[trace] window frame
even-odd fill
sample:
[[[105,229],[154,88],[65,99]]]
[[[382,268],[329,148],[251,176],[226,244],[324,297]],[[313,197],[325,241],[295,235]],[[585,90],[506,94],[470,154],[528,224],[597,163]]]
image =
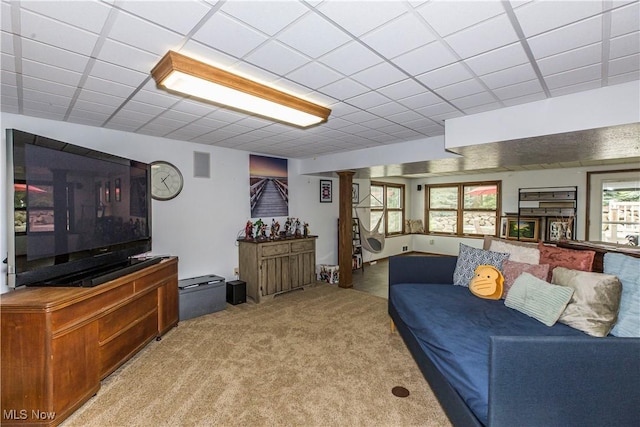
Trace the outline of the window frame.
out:
[[[436,235],[462,237],[481,237],[488,233],[468,233],[464,232],[464,214],[468,212],[493,212],[495,216],[495,227],[492,236],[499,236],[500,218],[502,193],[501,190],[501,180],[493,181],[472,181],[432,184],[425,184],[424,209],[424,215],[425,233]],[[464,191],[465,187],[474,186],[492,186],[496,185],[496,210],[464,208]],[[442,208],[431,209],[429,197],[431,188],[456,188],[457,192],[457,206],[455,209],[451,208],[446,209]],[[436,212],[455,212],[456,222],[456,232],[451,232],[433,231],[430,227],[429,215],[431,211]]]
[[[370,218],[372,213],[377,212],[383,212],[384,216],[383,222],[384,228],[384,233],[385,237],[396,236],[405,234],[405,221],[406,213],[405,215],[406,199],[405,184],[374,181],[371,181],[370,187],[383,187],[383,194],[382,207],[377,207],[371,206],[370,211]],[[400,208],[389,208],[387,205],[387,188],[396,188],[400,190]],[[389,233],[389,212],[400,212],[401,216],[401,231]],[[374,226],[370,219],[370,227]]]

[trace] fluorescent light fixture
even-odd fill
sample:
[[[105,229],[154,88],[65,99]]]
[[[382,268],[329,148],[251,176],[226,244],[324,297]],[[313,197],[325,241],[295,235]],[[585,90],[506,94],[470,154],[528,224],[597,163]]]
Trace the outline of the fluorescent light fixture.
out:
[[[332,110],[289,94],[188,57],[170,50],[152,70],[151,74],[158,86],[164,87],[168,90],[207,100],[211,102],[302,127],[307,127],[326,121]]]

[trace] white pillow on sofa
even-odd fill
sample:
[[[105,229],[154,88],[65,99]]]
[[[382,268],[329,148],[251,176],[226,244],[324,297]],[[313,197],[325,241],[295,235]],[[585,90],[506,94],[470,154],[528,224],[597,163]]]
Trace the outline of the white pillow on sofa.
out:
[[[508,242],[496,239],[491,241],[491,244],[489,250],[496,252],[509,253],[510,255],[509,260],[512,261],[533,264],[539,264],[540,258],[540,250],[535,246],[529,246],[515,245]]]

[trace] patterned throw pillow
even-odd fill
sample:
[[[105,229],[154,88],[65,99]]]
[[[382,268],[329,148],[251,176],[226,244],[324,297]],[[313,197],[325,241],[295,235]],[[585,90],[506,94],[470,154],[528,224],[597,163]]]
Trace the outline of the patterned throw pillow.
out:
[[[528,273],[523,273],[518,277],[508,293],[505,300],[505,306],[519,311],[543,323],[548,326],[553,326],[564,311],[574,292],[572,288],[553,285],[537,278]]]
[[[522,273],[526,272],[542,280],[546,281],[549,270],[549,264],[533,264],[513,261],[509,258],[503,262],[504,288],[502,298],[505,298],[511,287],[515,281]]]
[[[536,246],[530,247],[532,246],[524,247],[526,246],[515,245],[504,241],[496,240],[492,240],[489,250],[496,252],[509,253],[510,255],[509,260],[519,262],[531,264],[538,264],[540,259],[540,251]]]
[[[554,267],[562,267],[575,270],[586,271],[591,271],[595,255],[595,251],[583,250],[577,250],[561,248],[554,246],[546,245],[539,241],[540,258],[539,263],[542,264],[549,264],[549,272],[546,280],[550,282]]]
[[[453,284],[455,285],[468,287],[470,282],[474,277],[476,268],[480,265],[492,265],[502,272],[502,265],[504,260],[508,259],[509,253],[501,253],[474,248],[461,243],[459,245],[459,252],[456,265],[453,276]]]
[[[612,335],[619,337],[640,337],[640,258],[635,258],[631,256],[609,252],[604,254],[604,264],[603,269],[604,273],[614,275],[618,277],[622,284],[622,292],[618,316],[618,320],[611,332]]]

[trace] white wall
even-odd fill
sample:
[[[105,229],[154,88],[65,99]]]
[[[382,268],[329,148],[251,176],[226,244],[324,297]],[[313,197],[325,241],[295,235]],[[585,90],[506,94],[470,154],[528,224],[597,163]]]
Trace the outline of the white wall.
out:
[[[153,253],[179,256],[179,278],[186,278],[206,274],[217,274],[229,280],[235,279],[233,272],[238,263],[236,239],[250,215],[249,198],[249,152],[141,135],[106,129],[4,113],[0,116],[2,143],[0,148],[2,171],[0,182],[3,194],[0,209],[0,252],[2,260],[6,257],[7,247],[5,154],[6,150],[6,128],[13,128],[145,162],[168,159],[182,171],[185,179],[183,192],[173,200],[161,202],[154,200],[152,204],[152,221]],[[289,160],[289,176],[290,196],[289,215],[310,223],[311,233],[319,236],[317,243],[317,263],[336,264],[338,202],[338,184],[334,179],[334,203],[319,203],[319,178],[299,175],[294,172],[297,168],[296,160]],[[193,178],[193,151],[211,153],[211,178]],[[2,264],[0,278],[0,292],[6,292],[6,265]],[[285,218],[278,218],[282,224]]]

